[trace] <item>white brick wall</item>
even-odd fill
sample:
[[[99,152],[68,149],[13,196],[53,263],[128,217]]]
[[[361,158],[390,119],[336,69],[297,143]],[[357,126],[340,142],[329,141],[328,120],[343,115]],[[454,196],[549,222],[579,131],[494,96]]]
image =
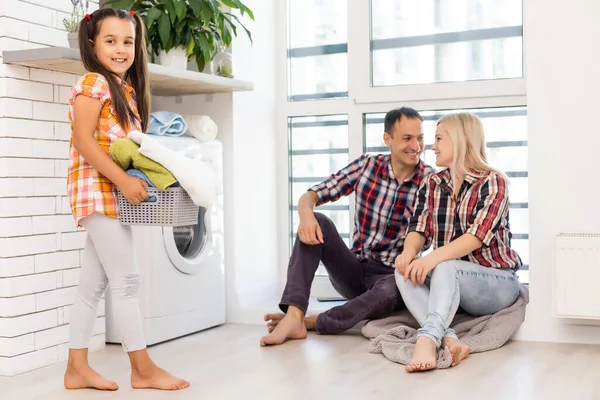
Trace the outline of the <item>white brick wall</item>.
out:
[[[82,249],[86,236],[85,232],[75,226],[66,192],[66,180],[71,132],[68,120],[68,99],[71,88],[78,79],[77,75],[4,64],[0,58],[0,375],[14,375],[65,360],[68,353],[68,327],[71,306],[78,284]],[[61,20],[71,12],[71,3],[67,1],[45,0],[0,0],[0,56],[2,51],[53,46],[68,46],[67,38]],[[104,304],[102,300],[99,310],[90,351],[104,348],[105,335]],[[90,3],[90,12],[98,7],[97,0]]]

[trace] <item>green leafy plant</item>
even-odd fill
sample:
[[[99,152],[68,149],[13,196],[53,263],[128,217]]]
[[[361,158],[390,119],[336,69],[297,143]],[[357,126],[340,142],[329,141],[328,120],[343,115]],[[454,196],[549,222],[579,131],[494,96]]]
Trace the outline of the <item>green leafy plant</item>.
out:
[[[73,33],[78,31],[78,26],[80,22],[88,11],[89,4],[89,0],[70,0],[73,5],[73,9],[71,14],[68,18],[64,18],[62,21],[65,28],[69,33]]]
[[[106,3],[113,7],[132,10],[139,14],[146,26],[147,38],[152,51],[152,60],[162,50],[167,52],[174,48],[185,47],[188,61],[195,60],[199,71],[203,70],[206,64],[210,63],[220,45],[228,47],[231,43],[233,36],[237,36],[238,24],[244,30],[252,43],[251,33],[242,23],[237,16],[224,10],[224,6],[240,10],[241,16],[247,15],[254,21],[253,12],[239,0],[110,0]]]

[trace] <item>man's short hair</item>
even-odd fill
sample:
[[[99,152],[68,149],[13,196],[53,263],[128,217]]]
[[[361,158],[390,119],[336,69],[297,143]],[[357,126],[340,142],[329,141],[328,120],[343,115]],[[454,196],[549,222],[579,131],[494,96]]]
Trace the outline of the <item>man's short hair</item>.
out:
[[[393,129],[394,125],[403,118],[410,118],[408,119],[417,118],[423,122],[423,117],[415,109],[408,107],[402,107],[391,110],[387,113],[385,117],[384,126],[384,131],[393,137]]]

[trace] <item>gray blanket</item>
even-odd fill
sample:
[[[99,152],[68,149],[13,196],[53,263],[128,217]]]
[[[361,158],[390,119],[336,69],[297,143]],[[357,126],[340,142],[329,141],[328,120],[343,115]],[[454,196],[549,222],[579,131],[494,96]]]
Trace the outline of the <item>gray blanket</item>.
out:
[[[474,317],[464,313],[457,313],[451,325],[461,341],[470,347],[471,353],[480,352],[496,349],[505,344],[516,332],[524,320],[529,297],[528,287],[521,285],[519,297],[513,305],[492,315]],[[411,359],[416,339],[417,322],[405,308],[396,314],[386,318],[367,322],[362,329],[363,335],[371,340],[369,353],[382,354],[391,361],[406,365]],[[452,361],[451,354],[447,348],[438,350],[437,368],[449,368]]]

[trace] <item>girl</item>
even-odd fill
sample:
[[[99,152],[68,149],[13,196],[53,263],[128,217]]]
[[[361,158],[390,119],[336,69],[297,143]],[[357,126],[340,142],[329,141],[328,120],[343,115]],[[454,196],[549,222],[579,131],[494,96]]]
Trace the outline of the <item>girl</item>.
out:
[[[117,139],[126,136],[130,130],[146,130],[150,106],[144,25],[138,15],[121,10],[102,8],[84,17],[79,26],[79,41],[82,60],[87,72],[71,90],[69,116],[72,132],[67,186],[74,217],[78,226],[83,226],[88,233],[85,245],[78,290],[71,312],[69,354],[64,384],[67,389],[89,388],[117,390],[117,384],[104,378],[89,367],[87,354],[98,304],[109,283],[112,300],[118,313],[115,317],[121,330],[123,347],[128,353],[132,368],[131,385],[135,388],[152,388],[170,390],[180,389],[190,386],[188,382],[174,377],[154,364],[146,350],[137,295],[140,279],[133,252],[131,228],[119,224],[115,186],[119,188],[130,202],[139,203],[148,197],[143,180],[128,175],[112,161],[108,154],[110,145]]]
[[[413,217],[409,225],[403,251],[395,260],[397,286],[406,305],[421,327],[418,331],[417,341],[412,359],[406,367],[408,372],[432,369],[437,365],[437,349],[441,346],[450,348],[454,367],[469,354],[469,348],[458,341],[456,334],[449,327],[459,306],[473,316],[489,315],[512,305],[519,295],[519,285],[515,272],[521,265],[521,259],[510,246],[509,205],[506,176],[487,164],[483,126],[478,117],[468,113],[446,115],[438,121],[433,149],[437,165],[446,169],[428,176],[420,187]],[[435,250],[421,258],[416,256],[432,242]]]

